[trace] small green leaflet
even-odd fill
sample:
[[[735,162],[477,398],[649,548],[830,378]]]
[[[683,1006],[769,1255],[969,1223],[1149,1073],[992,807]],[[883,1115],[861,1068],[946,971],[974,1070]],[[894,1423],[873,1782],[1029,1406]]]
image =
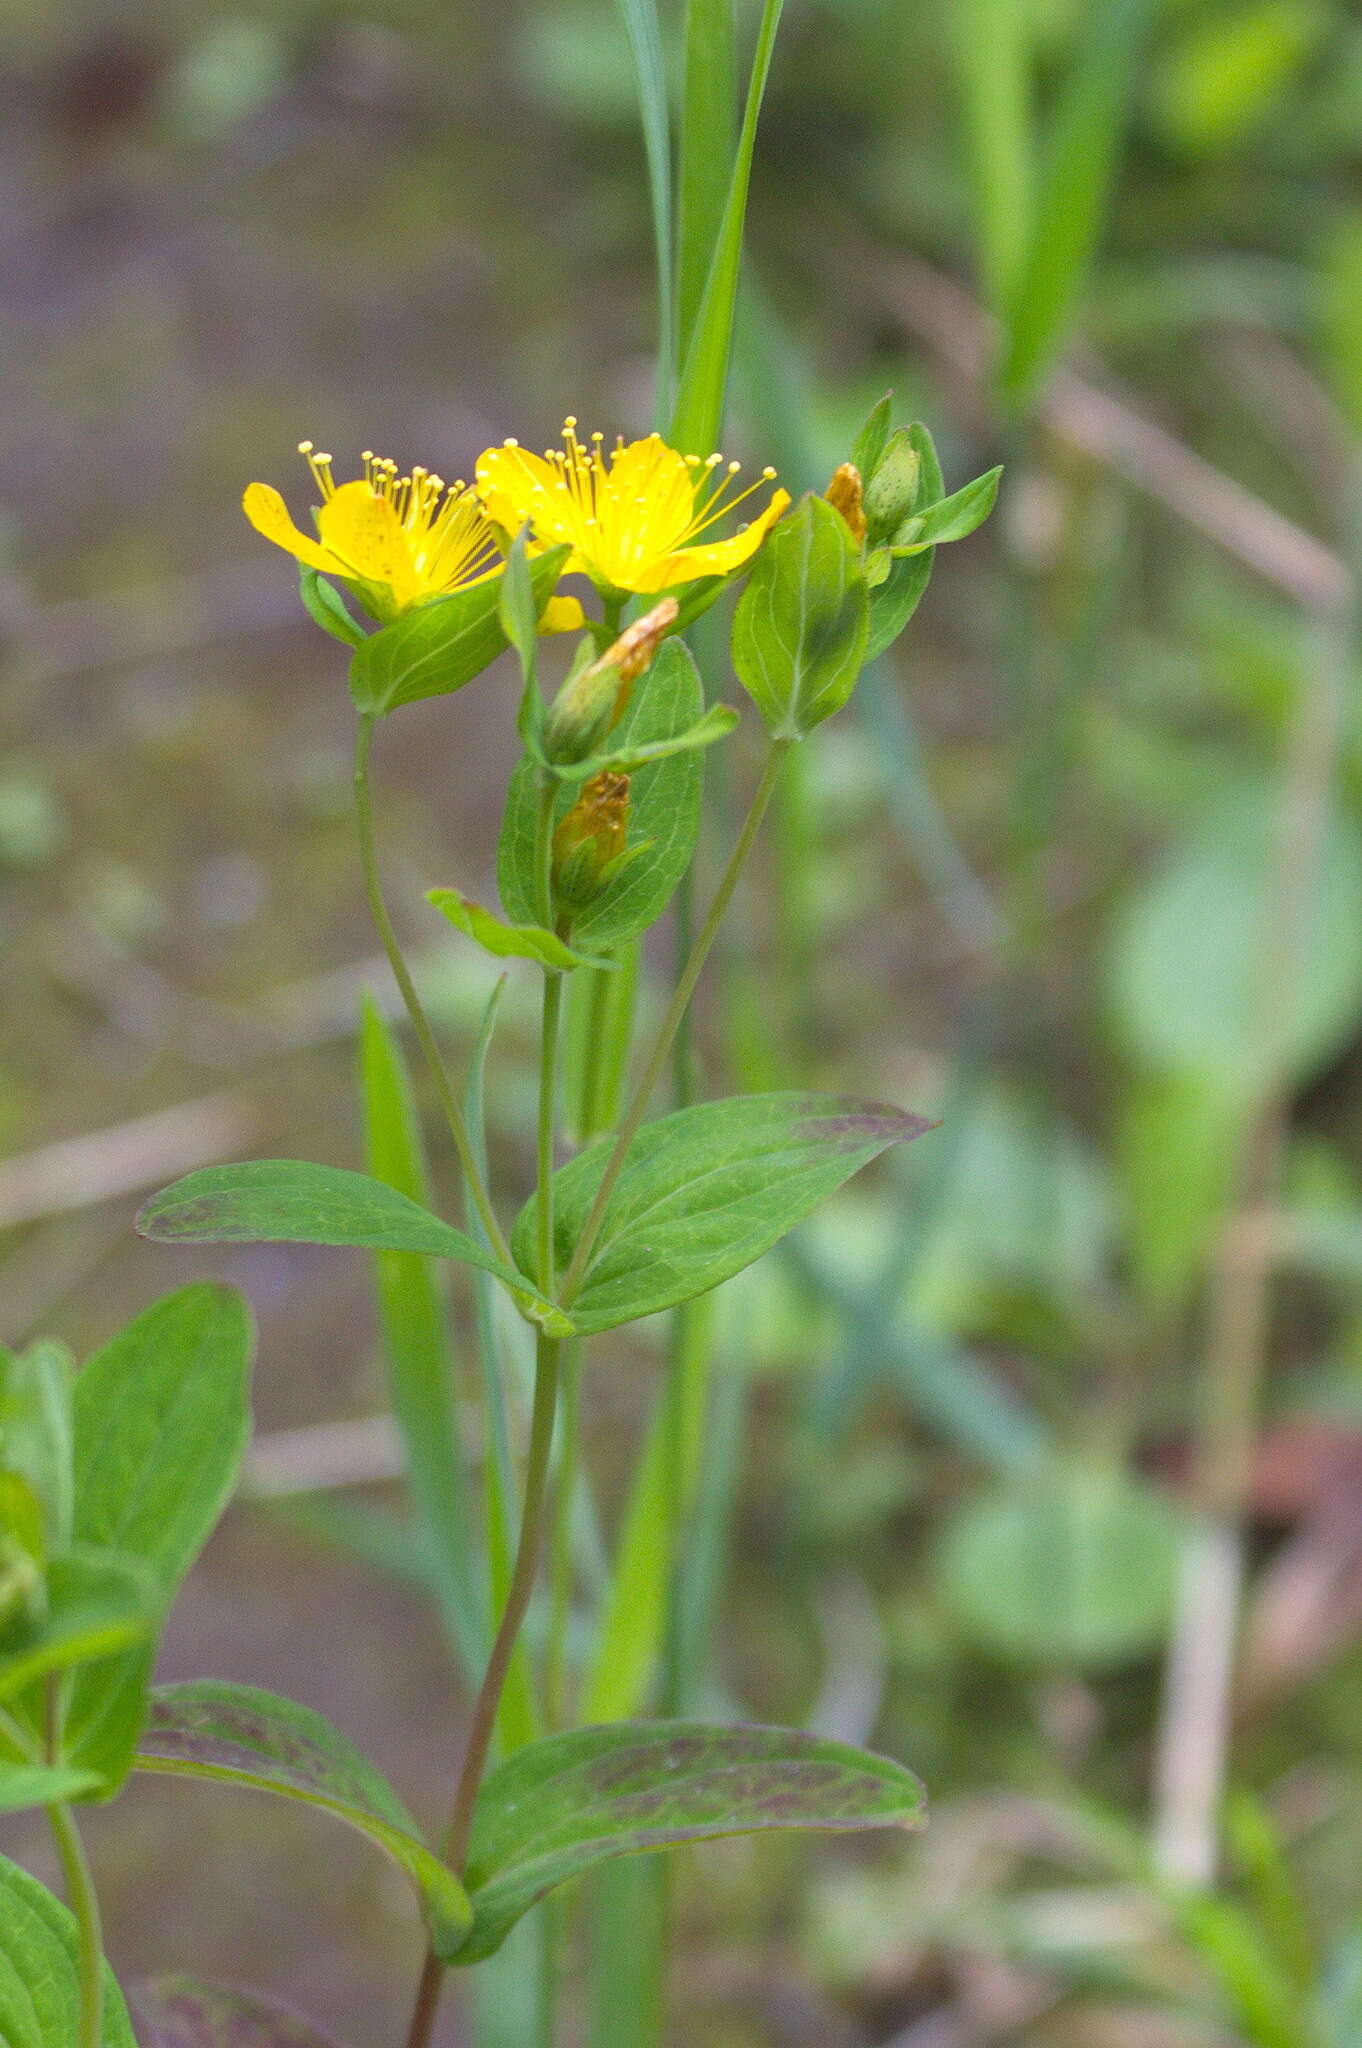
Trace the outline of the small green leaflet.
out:
[[[672,738],[638,744],[595,755],[576,763],[555,765],[552,772],[565,782],[581,783],[602,772],[631,773],[651,763],[679,753],[709,746],[730,734],[740,722],[740,714],[730,706],[721,703],[711,706],[694,726]]]
[[[779,1092],[695,1105],[643,1126],[635,1139],[613,1191],[581,1291],[570,1308],[574,1324],[583,1334],[606,1330],[704,1293],[751,1263],[888,1145],[916,1138],[931,1127],[926,1120],[883,1105],[845,1097]],[[555,1175],[555,1238],[560,1266],[568,1263],[614,1145],[607,1138],[580,1154]],[[532,1199],[516,1222],[512,1243],[516,1257],[530,1258],[535,1242],[537,1203]]]
[[[494,1952],[523,1913],[561,1883],[608,1859],[734,1835],[799,1829],[841,1832],[922,1825],[926,1799],[918,1779],[898,1763],[814,1735],[775,1728],[658,1721],[587,1727],[535,1743],[492,1772],[479,1794],[466,1874],[474,1912],[473,1932],[456,1961],[471,1965]]]
[[[890,555],[897,557],[916,555],[929,547],[959,540],[974,532],[990,514],[996,500],[1002,468],[997,466],[950,495],[906,519],[889,544]]]
[[[70,2048],[80,2037],[79,1942],[76,1923],[68,1909],[26,1872],[0,1856],[0,2041],[4,2048]],[[138,2048],[119,1987],[106,1968],[104,1982],[102,2048]]]
[[[614,961],[580,952],[543,926],[535,924],[511,925],[453,889],[444,888],[427,891],[427,900],[451,922],[494,957],[529,958],[552,970],[569,971],[580,966],[613,969]]]
[[[731,652],[737,676],[759,709],[773,738],[800,739],[847,702],[864,663],[868,632],[867,591],[857,545],[841,515],[822,498],[809,495],[777,525],[763,547],[735,612]]]
[[[389,1186],[357,1172],[302,1161],[276,1160],[243,1163],[193,1172],[146,1202],[135,1221],[140,1234],[159,1242],[293,1242],[415,1252],[465,1263],[493,1273],[527,1303],[551,1334],[567,1335],[573,1325],[532,1287],[524,1275],[503,1264],[469,1237]]]
[[[467,1899],[457,1879],[424,1844],[414,1822],[382,1775],[324,1717],[295,1702],[250,1687],[208,1681],[161,1688],[153,1692],[148,1722],[137,1748],[138,1769],[229,1782],[291,1798],[327,1812],[365,1833],[397,1861],[418,1889],[435,1951],[447,1962],[461,1949],[472,1919]]]
[[[154,1979],[133,1986],[129,1997],[143,2048],[337,2048],[337,2044],[309,2021],[272,2000],[252,1992],[209,1984],[186,1975]]]

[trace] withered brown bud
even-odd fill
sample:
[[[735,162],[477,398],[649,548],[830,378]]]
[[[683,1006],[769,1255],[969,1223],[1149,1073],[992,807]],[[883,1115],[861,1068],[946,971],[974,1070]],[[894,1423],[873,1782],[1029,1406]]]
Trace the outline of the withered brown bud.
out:
[[[828,503],[840,514],[858,544],[864,540],[867,528],[863,505],[863,485],[860,470],[853,464],[845,461],[835,471],[823,495]]]
[[[552,840],[552,878],[556,899],[567,909],[581,909],[598,894],[606,869],[625,852],[631,805],[629,776],[604,770],[585,783],[576,801],[557,826]]]
[[[648,670],[665,635],[677,619],[679,607],[675,598],[666,597],[626,630],[598,658],[567,683],[549,710],[543,738],[550,759],[567,764],[583,760],[620,720],[629,704],[633,683]]]

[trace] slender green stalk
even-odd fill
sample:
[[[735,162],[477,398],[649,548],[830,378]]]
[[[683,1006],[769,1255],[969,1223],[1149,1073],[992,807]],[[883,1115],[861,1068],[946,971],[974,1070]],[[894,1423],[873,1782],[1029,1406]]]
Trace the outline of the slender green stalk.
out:
[[[516,1562],[505,1608],[474,1709],[464,1753],[445,1850],[449,1866],[460,1875],[466,1861],[477,1796],[488,1760],[501,1695],[533,1590],[542,1544],[549,1486],[550,1460],[559,1387],[561,1342],[538,1333],[535,1388],[522,1517]],[[427,1953],[407,2038],[407,2048],[429,2048],[444,1979],[444,1967],[431,1951]]]
[[[457,1153],[464,1178],[494,1253],[505,1263],[511,1263],[509,1249],[494,1212],[472,1146],[466,1124],[435,1037],[406,962],[382,894],[375,847],[369,771],[373,718],[361,715],[357,729],[353,783],[356,820],[365,890],[370,912],[427,1064]]]
[[[96,1889],[81,1837],[70,1807],[59,1804],[46,1810],[61,1864],[68,1902],[78,1929],[79,2031],[75,2048],[102,2048],[104,1969],[102,1925]]]
[[[580,1465],[582,1341],[572,1340],[564,1353],[559,1430],[559,1449],[551,1546],[549,1627],[543,1674],[544,1719],[548,1733],[553,1733],[565,1725],[567,1693],[567,1637],[573,1590],[573,1509]]]
[[[537,1152],[538,1220],[537,1245],[537,1275],[542,1292],[551,1297],[555,1279],[553,1186],[558,1057],[564,976],[559,972],[548,972],[544,979]]]
[[[644,1068],[622,1119],[616,1140],[563,1282],[561,1301],[567,1309],[581,1287],[613,1190],[667,1060],[673,1041],[753,846],[791,743],[790,739],[772,739],[763,773],[730,859],[650,1049]]]

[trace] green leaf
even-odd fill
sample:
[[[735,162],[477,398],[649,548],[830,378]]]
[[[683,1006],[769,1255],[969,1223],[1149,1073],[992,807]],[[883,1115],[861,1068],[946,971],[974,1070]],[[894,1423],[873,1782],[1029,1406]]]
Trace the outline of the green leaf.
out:
[[[299,563],[299,589],[303,603],[315,623],[332,637],[354,649],[362,645],[368,636],[348,610],[334,586],[315,569]]]
[[[715,447],[722,428],[740,273],[747,202],[759,118],[784,0],[764,0],[745,110],[725,203],[690,341],[685,354],[670,438],[674,447],[703,455]]]
[[[69,1542],[74,1524],[72,1421],[71,1417],[73,1361],[63,1346],[43,1341],[19,1355],[5,1353],[0,1359],[0,1467],[26,1479],[42,1509],[45,1538],[49,1548]]]
[[[80,1542],[115,1550],[137,1560],[161,1603],[167,1607],[231,1495],[250,1434],[249,1388],[252,1334],[247,1304],[234,1289],[202,1283],[182,1288],[140,1314],[91,1359],[77,1379],[74,1396],[76,1533]]]
[[[1016,407],[1024,406],[1062,343],[1065,323],[1085,277],[1099,239],[1146,35],[1154,12],[1154,0],[1111,0],[1080,15],[1079,40],[1048,140],[1031,220],[1029,243],[1005,310],[1006,352],[1001,375],[1002,388]]]
[[[467,1898],[457,1879],[424,1844],[414,1822],[385,1779],[338,1731],[312,1709],[264,1691],[234,1684],[205,1681],[156,1689],[137,1753],[138,1769],[227,1782],[277,1794],[323,1810],[361,1831],[389,1854],[410,1877],[420,1896],[433,1944],[442,1960],[450,1961],[463,1946],[471,1920]]]
[[[107,1660],[150,1635],[157,1617],[149,1585],[132,1563],[100,1551],[78,1549],[52,1557],[46,1574],[44,1610],[24,1624],[12,1624],[0,1637],[0,1700],[14,1699],[46,1674],[89,1663],[101,1662],[100,1679],[109,1677]],[[34,1732],[42,1728],[44,1702],[35,1699],[21,1703],[21,1716]]]
[[[338,2048],[333,2039],[309,2021],[272,2000],[252,1992],[209,1984],[187,1976],[168,1976],[135,1985],[129,1997],[143,2048]]]
[[[958,1509],[946,1527],[938,1560],[938,1587],[968,1634],[984,1648],[1011,1663],[1095,1672],[1120,1666],[1155,1650],[1164,1638],[1171,1611],[1178,1550],[1178,1519],[1169,1503],[1151,1487],[1115,1469],[1047,1466],[992,1490]]]
[[[896,557],[915,555],[932,546],[948,543],[966,537],[977,529],[990,514],[996,501],[1002,468],[998,465],[947,497],[911,516],[890,544],[890,554]]]
[[[572,1312],[574,1326],[583,1333],[602,1331],[671,1306],[707,1291],[753,1262],[888,1145],[913,1139],[931,1127],[925,1120],[896,1109],[845,1097],[779,1092],[695,1105],[643,1126],[632,1144],[608,1204],[599,1237]],[[555,1175],[555,1237],[560,1266],[568,1264],[613,1147],[608,1138],[579,1155]],[[512,1238],[517,1257],[535,1244],[537,1197],[521,1212]]]
[[[457,691],[484,671],[508,645],[500,618],[501,576],[495,573],[484,581],[415,608],[364,639],[351,661],[350,688],[359,711],[381,717],[405,704]],[[530,582],[541,613],[556,585],[569,550],[559,547],[539,557],[530,567]]]
[[[80,2036],[79,1938],[76,1923],[69,1910],[19,1867],[0,1856],[0,2041],[4,2048],[73,2048]],[[112,1974],[105,1968],[102,2048],[137,2048],[122,1996]]]
[[[873,661],[897,639],[913,616],[926,590],[934,562],[934,551],[930,548],[920,554],[896,560],[891,558],[888,577],[868,591],[868,634],[864,659],[866,665]]]
[[[1136,885],[1113,927],[1109,974],[1110,1000],[1120,1038],[1139,1063],[1156,1072],[1204,1074],[1224,1095],[1252,1087],[1263,946],[1270,916],[1270,875],[1278,832],[1279,795],[1266,783],[1213,799],[1156,871]],[[1350,1039],[1362,1008],[1362,835],[1349,815],[1336,811],[1321,838],[1306,924],[1299,938],[1300,965],[1289,998],[1285,1049],[1293,1078],[1302,1079]]]
[[[453,889],[441,888],[427,891],[427,899],[447,920],[496,958],[529,958],[552,970],[568,971],[580,966],[611,969],[613,961],[584,954],[539,924],[509,924]]]
[[[823,499],[809,495],[777,525],[763,547],[735,612],[731,655],[737,675],[757,705],[774,738],[799,739],[840,708],[850,696],[865,659],[868,631],[867,587],[855,543],[842,517]]]
[[[685,751],[644,764],[631,778],[630,842],[647,842],[647,850],[610,881],[573,923],[573,944],[599,954],[627,943],[658,920],[692,859],[699,827],[703,767],[695,752]],[[694,730],[704,715],[703,689],[693,659],[683,641],[668,638],[637,689],[613,736],[618,751],[663,744]],[[536,786],[534,765],[522,759],[511,779],[498,853],[498,885],[507,914],[516,922],[537,922],[535,847]],[[557,797],[555,821],[567,812],[577,793],[566,784]]]
[[[580,1729],[536,1743],[493,1772],[479,1793],[466,1876],[474,1911],[473,1932],[457,1961],[471,1964],[494,1952],[522,1914],[563,1882],[608,1859],[734,1835],[794,1830],[853,1832],[888,1826],[914,1828],[923,1822],[925,1795],[917,1779],[899,1764],[817,1736],[773,1728],[661,1721]]]
[[[401,1434],[411,1496],[425,1540],[443,1613],[468,1678],[477,1683],[486,1654],[487,1630],[472,1507],[465,1477],[448,1325],[435,1266],[418,1254],[388,1250],[373,1255],[392,1409]],[[427,1179],[420,1127],[402,1049],[372,1000],[365,996],[361,1027],[361,1073],[368,1167],[375,1178],[421,1205],[427,1197]]]
[[[92,1773],[66,1766],[11,1763],[0,1759],[0,1815],[70,1802],[99,1787],[100,1779]]]
[[[391,1187],[356,1172],[301,1161],[277,1160],[250,1162],[196,1171],[150,1199],[137,1215],[139,1233],[158,1242],[295,1242],[410,1252],[462,1262],[489,1271],[531,1304],[553,1334],[567,1334],[571,1325],[520,1275],[466,1236]]]
[[[155,1607],[163,1614],[222,1512],[236,1482],[250,1432],[249,1391],[252,1337],[248,1308],[236,1290],[198,1283],[175,1292],[133,1320],[85,1366],[74,1393],[76,1534],[81,1542],[123,1553],[146,1577]],[[144,1707],[152,1653],[150,1644],[127,1651],[115,1664],[84,1665],[71,1684],[65,1716],[64,1759],[99,1772],[112,1793],[125,1777]]]

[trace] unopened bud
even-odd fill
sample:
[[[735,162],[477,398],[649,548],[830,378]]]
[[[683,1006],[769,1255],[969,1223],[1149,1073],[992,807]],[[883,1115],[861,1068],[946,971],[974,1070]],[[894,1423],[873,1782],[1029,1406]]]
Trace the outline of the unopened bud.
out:
[[[605,770],[585,783],[575,803],[558,824],[552,840],[552,877],[555,899],[569,911],[582,909],[598,894],[607,870],[625,851],[630,811],[630,780],[628,776]]]
[[[871,544],[890,541],[905,518],[913,512],[919,490],[921,459],[906,429],[900,428],[892,434],[864,490],[863,512]]]
[[[863,487],[861,473],[852,462],[844,462],[835,471],[823,495],[827,501],[841,516],[858,544],[866,537],[866,521],[863,506]]]
[[[676,599],[667,596],[636,622],[627,628],[598,659],[569,679],[550,708],[544,731],[544,749],[551,760],[567,764],[583,760],[620,720],[629,702],[633,683],[648,670],[667,631],[674,625],[679,609]]]

